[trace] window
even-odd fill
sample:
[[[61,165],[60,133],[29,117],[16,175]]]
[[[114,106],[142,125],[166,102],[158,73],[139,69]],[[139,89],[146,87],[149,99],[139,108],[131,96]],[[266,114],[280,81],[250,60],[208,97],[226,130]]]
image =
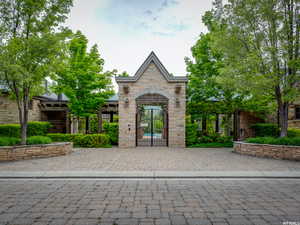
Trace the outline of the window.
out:
[[[300,106],[296,106],[295,109],[295,119],[300,119]]]

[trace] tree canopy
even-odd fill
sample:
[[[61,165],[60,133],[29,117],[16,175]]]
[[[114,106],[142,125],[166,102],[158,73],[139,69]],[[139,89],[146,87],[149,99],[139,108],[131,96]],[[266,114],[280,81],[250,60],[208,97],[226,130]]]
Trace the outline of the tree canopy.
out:
[[[61,69],[57,74],[56,78],[57,84],[56,91],[63,93],[69,98],[69,108],[72,114],[79,117],[80,116],[86,117],[96,112],[114,92],[113,91],[111,83],[111,77],[114,75],[115,71],[109,72],[103,72],[104,61],[100,56],[97,45],[94,45],[88,52],[88,39],[79,31],[74,34],[68,45],[67,56],[62,64]]]
[[[271,97],[276,100],[278,109],[281,132],[281,136],[287,136],[288,107],[296,98],[300,96],[299,84],[300,78],[299,67],[300,63],[299,58],[299,52],[300,4],[299,0],[229,0],[227,4],[223,7],[218,17],[214,15],[214,19],[222,28],[214,31],[214,38],[215,48],[222,51],[224,58],[224,68],[220,70],[221,76],[220,83],[234,87],[238,90],[252,97],[266,95]]]
[[[31,0],[0,0],[0,79],[2,84],[6,86],[10,93],[16,100],[19,112],[19,117],[21,128],[22,144],[26,144],[26,138],[28,115],[29,102],[33,95],[41,93],[44,79],[55,70],[55,66],[58,57],[61,53],[62,46],[65,38],[69,33],[67,29],[58,27],[66,18],[72,4],[72,0],[41,0],[37,1]]]

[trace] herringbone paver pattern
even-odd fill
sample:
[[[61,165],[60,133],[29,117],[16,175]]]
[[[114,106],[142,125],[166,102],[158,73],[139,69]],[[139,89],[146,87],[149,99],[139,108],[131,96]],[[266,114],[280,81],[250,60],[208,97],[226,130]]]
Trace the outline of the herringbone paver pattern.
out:
[[[211,224],[218,225],[222,224],[243,225],[251,224],[264,225],[282,225],[286,222],[300,222],[300,180],[285,179],[269,180],[241,180],[219,179],[217,180],[0,180],[0,224],[21,225],[27,225],[31,224],[38,225],[88,225],[100,225],[104,224],[111,225],[194,225]]]

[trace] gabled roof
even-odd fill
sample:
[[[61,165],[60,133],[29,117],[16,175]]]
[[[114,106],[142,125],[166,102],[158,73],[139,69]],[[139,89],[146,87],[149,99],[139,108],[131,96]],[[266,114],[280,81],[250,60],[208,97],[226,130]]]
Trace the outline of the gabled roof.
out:
[[[122,82],[136,82],[142,75],[148,67],[150,63],[154,63],[157,67],[161,73],[168,82],[186,82],[188,81],[186,76],[174,76],[169,73],[158,58],[153,51],[149,55],[144,62],[137,71],[134,76],[124,77],[118,76],[120,77],[116,77],[116,81],[117,83]]]

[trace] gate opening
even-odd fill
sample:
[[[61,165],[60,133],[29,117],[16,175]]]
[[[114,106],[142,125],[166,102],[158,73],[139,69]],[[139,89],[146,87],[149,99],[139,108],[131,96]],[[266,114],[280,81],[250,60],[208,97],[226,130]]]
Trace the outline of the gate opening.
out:
[[[168,112],[167,107],[168,99],[161,95],[157,94],[147,94],[137,98],[136,131],[136,146],[168,146]]]

